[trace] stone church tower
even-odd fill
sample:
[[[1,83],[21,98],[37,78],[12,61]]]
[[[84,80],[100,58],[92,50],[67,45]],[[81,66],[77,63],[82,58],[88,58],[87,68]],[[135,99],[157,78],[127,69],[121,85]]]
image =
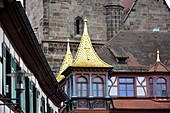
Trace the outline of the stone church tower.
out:
[[[151,32],[155,27],[156,31],[158,28],[162,31],[170,31],[170,14],[169,9],[166,4],[164,0],[25,0],[25,4],[26,12],[33,28],[34,28],[38,39],[42,45],[44,52],[49,63],[51,67],[54,72],[58,73],[59,68],[61,65],[64,56],[66,52],[67,42],[67,38],[70,38],[70,43],[71,51],[74,57],[76,53],[82,33],[83,29],[83,19],[86,17],[88,20],[88,24],[89,36],[91,40],[96,51],[110,39],[116,35],[120,30],[129,30],[146,31],[150,30]]]

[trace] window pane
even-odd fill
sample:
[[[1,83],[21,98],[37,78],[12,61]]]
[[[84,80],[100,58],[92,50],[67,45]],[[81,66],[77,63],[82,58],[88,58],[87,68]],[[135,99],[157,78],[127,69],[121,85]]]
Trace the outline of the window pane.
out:
[[[97,85],[95,84],[93,84],[93,90],[96,90],[97,89]]]
[[[119,78],[119,92],[120,96],[134,96],[134,82],[133,78]]]
[[[78,96],[80,96],[80,91],[78,91]]]
[[[132,91],[127,91],[127,96],[134,96],[134,92]]]
[[[82,90],[86,90],[87,89],[86,84],[82,84]]]
[[[86,82],[86,79],[84,77],[80,77],[78,80],[78,82]]]
[[[149,83],[153,83],[153,79],[151,77],[149,80]]]
[[[162,90],[166,90],[166,85],[164,84],[162,84]]]
[[[93,91],[93,96],[97,96],[97,92],[95,91]]]
[[[126,91],[120,91],[120,96],[126,96]]]
[[[96,78],[92,81],[95,82],[102,82],[101,78]]]
[[[166,82],[164,78],[158,78],[157,82],[160,83],[165,83]]]
[[[161,96],[162,92],[163,91],[157,91],[157,95],[160,96]]]
[[[166,90],[162,90],[162,96],[166,96]]]
[[[161,90],[161,84],[158,84],[157,86],[157,90]]]
[[[102,91],[98,91],[99,94],[97,95],[101,97],[102,95],[103,97],[103,92]]]
[[[133,78],[127,78],[127,83],[133,83]]]
[[[150,90],[153,90],[153,85],[150,85]]]
[[[98,90],[102,90],[103,89],[102,84],[98,84]]]
[[[77,84],[78,88],[79,91],[80,89],[80,84]]]
[[[120,85],[119,86],[119,90],[126,90],[126,85],[122,84]]]
[[[133,91],[134,90],[133,85],[129,84],[131,85],[128,84],[127,86],[127,90]]]
[[[87,92],[86,91],[82,91],[82,96],[87,96]]]
[[[124,78],[119,78],[119,82],[126,82],[126,79]]]

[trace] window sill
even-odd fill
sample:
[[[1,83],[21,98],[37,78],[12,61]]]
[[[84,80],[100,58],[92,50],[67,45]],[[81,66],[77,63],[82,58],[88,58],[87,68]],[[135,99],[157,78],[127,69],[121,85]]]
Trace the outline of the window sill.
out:
[[[170,99],[165,97],[166,98],[163,98],[153,99],[153,101],[158,102],[170,102]]]

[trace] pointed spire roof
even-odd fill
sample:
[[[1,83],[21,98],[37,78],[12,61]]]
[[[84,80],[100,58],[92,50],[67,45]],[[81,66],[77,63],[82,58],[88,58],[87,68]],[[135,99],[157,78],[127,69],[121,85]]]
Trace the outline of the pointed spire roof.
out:
[[[69,37],[67,40],[67,48],[66,55],[65,56],[62,64],[58,75],[56,79],[57,79],[58,83],[59,82],[63,79],[65,78],[65,76],[60,74],[62,73],[62,72],[71,65],[73,61],[73,57],[71,53],[70,48],[69,41],[70,43]]]
[[[70,66],[77,67],[112,67],[112,66],[108,64],[101,60],[97,54],[96,53],[91,43],[91,41],[88,34],[87,24],[87,20],[85,17],[84,22],[84,31],[79,45],[77,53],[72,65]]]
[[[149,67],[149,72],[169,72],[170,71],[169,68],[164,65],[160,60],[160,53],[158,49],[157,52],[157,56],[156,63],[153,65]]]

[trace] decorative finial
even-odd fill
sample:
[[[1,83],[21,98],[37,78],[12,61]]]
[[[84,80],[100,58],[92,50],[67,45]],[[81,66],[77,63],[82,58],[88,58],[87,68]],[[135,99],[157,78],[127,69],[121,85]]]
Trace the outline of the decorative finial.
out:
[[[69,40],[71,39],[67,38],[67,54],[71,54],[69,42],[71,41]]]
[[[67,39],[68,44],[70,41],[69,36]]]
[[[158,49],[157,51],[157,58],[156,62],[160,62],[160,53]]]
[[[84,27],[83,36],[88,36],[87,24],[87,20],[85,16],[84,23]]]
[[[84,22],[87,22],[87,20],[85,16]]]

